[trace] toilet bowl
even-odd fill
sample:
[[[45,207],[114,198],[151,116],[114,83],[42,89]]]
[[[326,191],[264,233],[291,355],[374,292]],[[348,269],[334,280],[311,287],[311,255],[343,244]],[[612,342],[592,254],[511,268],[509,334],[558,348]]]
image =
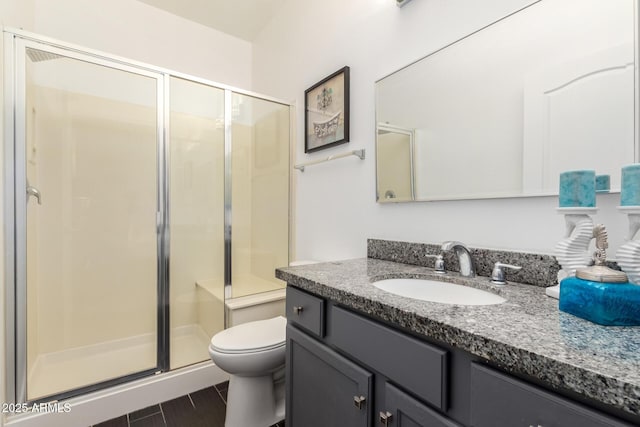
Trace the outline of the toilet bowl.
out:
[[[245,323],[220,332],[211,339],[209,353],[214,363],[223,370],[230,374],[225,423],[225,427],[268,427],[284,419],[284,379],[286,320],[282,315],[271,319]]]

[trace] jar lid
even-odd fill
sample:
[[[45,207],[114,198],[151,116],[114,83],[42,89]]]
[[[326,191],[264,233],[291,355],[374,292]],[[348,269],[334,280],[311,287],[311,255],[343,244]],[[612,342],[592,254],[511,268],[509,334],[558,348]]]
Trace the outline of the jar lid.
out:
[[[578,278],[595,282],[614,283],[627,283],[628,281],[627,275],[623,272],[612,269],[603,265],[595,265],[587,268],[576,270],[576,277]]]

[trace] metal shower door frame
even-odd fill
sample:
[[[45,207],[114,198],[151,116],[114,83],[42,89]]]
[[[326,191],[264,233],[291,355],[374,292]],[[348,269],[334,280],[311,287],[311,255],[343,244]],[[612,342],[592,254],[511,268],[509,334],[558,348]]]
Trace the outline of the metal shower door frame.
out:
[[[14,142],[20,140],[25,145],[25,116],[18,114],[20,107],[16,101],[21,81],[24,92],[25,48],[31,47],[68,57],[157,79],[157,139],[158,182],[157,211],[158,273],[158,351],[156,368],[48,397],[40,401],[60,400],[170,370],[169,274],[170,258],[169,196],[170,110],[170,79],[174,77],[224,90],[224,291],[225,299],[232,296],[232,251],[231,242],[232,230],[231,181],[233,133],[232,96],[240,94],[289,107],[289,165],[295,156],[295,103],[194,76],[128,59],[16,29],[4,29],[5,116],[4,139],[4,190],[5,274],[5,335],[7,388],[6,392],[7,402],[18,403],[31,403],[26,400],[26,286],[15,286],[18,278],[24,282],[26,270],[24,240],[20,249],[24,252],[20,257],[16,247],[20,229],[24,233],[26,222],[26,194],[16,188],[26,188],[24,151],[20,156]],[[294,250],[293,233],[293,207],[291,191],[295,183],[290,165],[288,169],[289,197],[289,219],[288,238],[290,259]],[[15,209],[22,205],[22,210]]]
[[[138,67],[80,50],[13,33],[5,32],[5,77],[7,81],[5,98],[6,114],[4,165],[5,195],[6,300],[7,398],[16,403],[31,403],[27,398],[27,341],[26,220],[27,192],[20,190],[27,188],[26,169],[26,50],[30,48],[81,61],[155,79],[156,83],[156,141],[157,163],[156,225],[157,271],[157,349],[156,366],[146,370],[111,379],[95,384],[81,387],[38,399],[33,402],[60,400],[165,371],[169,368],[168,270],[169,266],[167,180],[168,145],[164,134],[165,107],[164,94],[165,75],[156,71]]]

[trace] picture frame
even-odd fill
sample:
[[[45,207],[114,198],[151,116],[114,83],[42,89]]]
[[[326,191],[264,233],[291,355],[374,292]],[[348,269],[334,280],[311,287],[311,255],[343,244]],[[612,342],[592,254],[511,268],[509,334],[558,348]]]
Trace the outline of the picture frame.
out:
[[[305,91],[305,153],[313,152],[349,142],[349,83],[350,71],[349,67],[345,66],[312,86]]]

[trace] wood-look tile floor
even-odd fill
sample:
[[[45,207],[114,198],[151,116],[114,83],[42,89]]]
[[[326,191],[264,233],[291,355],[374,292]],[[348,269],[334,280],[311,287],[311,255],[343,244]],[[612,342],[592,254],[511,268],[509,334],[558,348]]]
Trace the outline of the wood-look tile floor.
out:
[[[98,424],[92,427],[224,427],[228,381],[172,400],[156,405]],[[285,427],[284,421],[271,427]]]

